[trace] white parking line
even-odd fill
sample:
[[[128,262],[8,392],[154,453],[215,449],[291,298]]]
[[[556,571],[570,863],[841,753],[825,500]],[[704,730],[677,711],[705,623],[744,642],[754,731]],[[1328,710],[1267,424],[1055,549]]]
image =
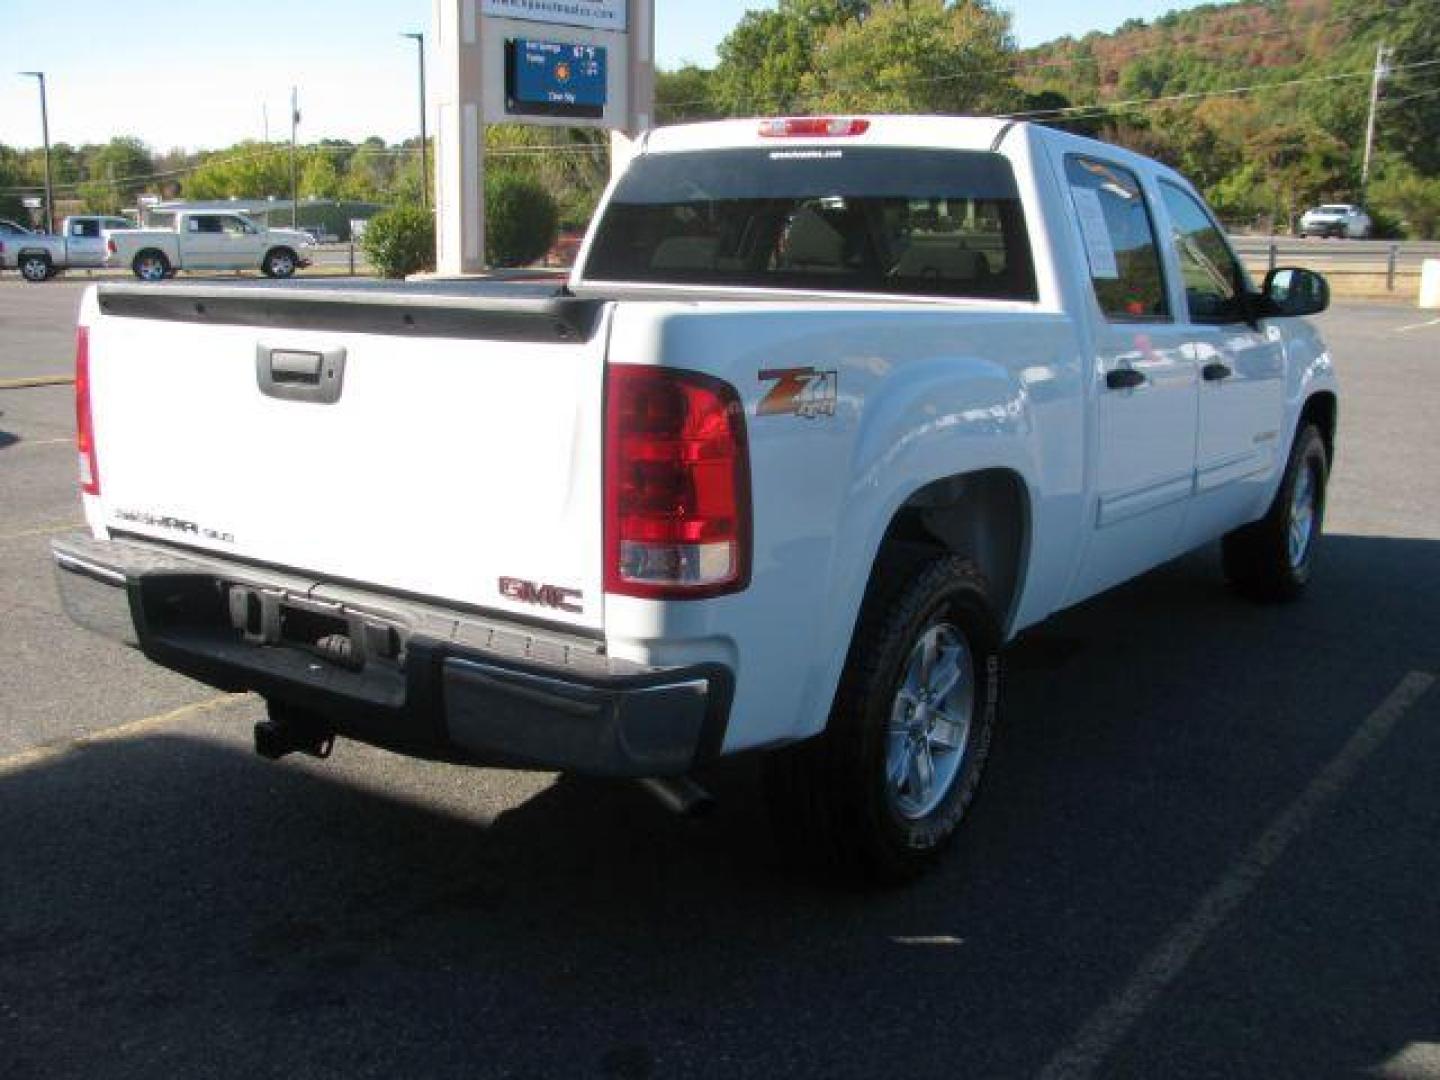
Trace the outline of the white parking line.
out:
[[[1440,317],[1429,321],[1425,322],[1398,327],[1395,331],[1400,333],[1436,326],[1440,326]]]
[[[1178,978],[1209,937],[1254,890],[1294,840],[1306,830],[1320,812],[1339,796],[1367,758],[1381,746],[1404,714],[1436,681],[1435,675],[1411,671],[1362,724],[1301,795],[1284,810],[1192,910],[1145,959],[1119,994],[1093,1014],[1059,1053],[1039,1073],[1040,1080],[1078,1080],[1092,1076],[1160,996]]]
[[[166,712],[95,732],[59,743],[35,747],[0,759],[0,777],[60,758],[74,751],[100,744],[134,737],[165,726],[174,722],[200,715],[249,698],[248,694],[223,694]]]

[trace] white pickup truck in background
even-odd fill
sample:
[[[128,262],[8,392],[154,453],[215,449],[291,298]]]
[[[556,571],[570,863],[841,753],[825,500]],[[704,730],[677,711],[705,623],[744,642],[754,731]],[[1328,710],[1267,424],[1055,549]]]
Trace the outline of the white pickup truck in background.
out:
[[[469,282],[276,289],[262,285],[99,286],[82,303],[77,366],[80,467],[87,532],[54,541],[61,592],[72,617],[212,686],[264,694],[270,717],[255,730],[261,754],[327,753],[337,734],[425,758],[638,778],[675,806],[702,799],[692,774],[719,756],[760,750],[779,824],[850,872],[889,881],[917,873],[956,831],[975,793],[997,727],[1002,647],[1027,626],[1197,546],[1223,538],[1226,572],[1243,593],[1268,600],[1297,596],[1312,574],[1336,438],[1337,398],[1330,354],[1304,316],[1328,304],[1322,277],[1280,268],[1256,291],[1196,191],[1176,172],[1125,150],[1040,126],[979,119],[876,117],[725,122],[655,130],[606,194],[568,287]]]
[[[241,213],[209,212],[177,212],[173,229],[140,229],[106,235],[108,251],[104,264],[113,267],[128,267],[142,281],[157,282],[183,270],[238,270],[257,269],[270,278],[287,278],[311,262],[304,252],[314,244],[312,238],[301,230],[265,229]]]
[[[0,265],[14,266],[27,282],[42,283],[70,268],[98,268],[104,265],[107,254],[105,233],[135,229],[134,223],[122,217],[99,215],[78,215],[65,218],[60,235],[30,233],[18,236],[0,238]]]

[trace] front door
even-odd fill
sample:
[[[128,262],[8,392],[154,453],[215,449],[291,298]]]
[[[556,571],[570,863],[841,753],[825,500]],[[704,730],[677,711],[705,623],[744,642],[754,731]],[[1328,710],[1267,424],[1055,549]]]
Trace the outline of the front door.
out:
[[[1245,295],[1251,288],[1223,233],[1195,195],[1166,180],[1158,186],[1169,223],[1170,246],[1184,287],[1186,310],[1181,313],[1188,326],[1186,349],[1200,379],[1195,501],[1185,525],[1186,547],[1198,546],[1263,512],[1274,472],[1288,452],[1288,434],[1283,432],[1285,355],[1279,328],[1253,324]]]
[[[1134,171],[1101,159],[1071,153],[1064,158],[1063,171],[1074,212],[1077,234],[1086,254],[1097,307],[1094,366],[1097,436],[1092,535],[1067,599],[1073,603],[1152,567],[1177,553],[1193,484],[1198,376],[1186,349],[1186,329],[1174,319],[1150,202]]]

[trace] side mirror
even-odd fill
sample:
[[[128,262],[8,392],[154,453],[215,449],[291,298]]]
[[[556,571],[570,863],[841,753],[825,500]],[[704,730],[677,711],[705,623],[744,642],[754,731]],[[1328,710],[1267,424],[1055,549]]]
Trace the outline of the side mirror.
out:
[[[1276,317],[1297,317],[1317,314],[1329,308],[1330,292],[1328,283],[1322,275],[1304,268],[1281,267],[1270,271],[1265,279],[1261,299],[1261,315]]]

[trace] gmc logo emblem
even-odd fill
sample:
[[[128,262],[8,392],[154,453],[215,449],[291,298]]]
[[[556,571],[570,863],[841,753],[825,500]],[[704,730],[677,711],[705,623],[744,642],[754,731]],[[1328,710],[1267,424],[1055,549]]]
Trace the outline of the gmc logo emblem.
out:
[[[500,577],[499,590],[503,597],[521,603],[546,607],[577,614],[583,613],[583,593],[578,590],[537,583],[509,577]]]

